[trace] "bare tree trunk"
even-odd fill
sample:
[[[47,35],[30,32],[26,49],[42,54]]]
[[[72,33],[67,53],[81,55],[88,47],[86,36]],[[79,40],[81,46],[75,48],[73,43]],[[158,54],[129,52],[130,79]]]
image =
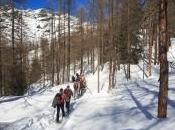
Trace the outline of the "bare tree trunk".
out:
[[[103,39],[104,41],[103,37],[104,27],[103,28],[104,20],[104,1],[100,0],[98,0],[99,8],[98,6],[99,10],[98,14],[99,16],[99,20],[98,18],[99,25],[99,29],[100,33],[99,38],[100,36],[100,42],[99,46],[100,52],[99,51],[100,55],[100,65],[103,65],[104,61],[103,62],[104,58],[104,54],[103,56],[104,53],[103,48],[104,50],[104,46]]]
[[[94,48],[92,51],[92,72],[95,73],[95,59]]]
[[[99,49],[99,45],[98,47],[98,54],[97,52],[98,58],[98,63],[97,67],[99,67],[97,69],[98,73],[97,71],[98,75],[97,73],[97,78],[98,82],[97,80],[98,84],[97,85],[98,93],[100,93],[100,55],[99,51],[100,53]]]
[[[70,46],[71,43],[70,38],[70,20],[71,6],[71,0],[68,0],[68,48],[67,61],[67,80],[69,83],[70,79],[70,50],[71,52],[70,48],[71,44]]]
[[[160,84],[159,89],[158,106],[158,118],[166,118],[167,116],[167,108],[168,90],[168,63],[167,59],[168,43],[168,38],[167,33],[168,35],[167,26],[167,5],[168,1],[166,0],[159,0],[159,21],[160,39],[159,53],[160,69]]]
[[[155,24],[154,29],[155,30],[154,35],[155,40],[154,43],[154,65],[158,64],[157,63],[158,55],[158,48],[157,35],[158,35],[157,30],[157,24]]]
[[[131,34],[130,29],[130,10],[129,3],[130,5],[130,0],[128,0],[128,48],[127,46],[128,54],[128,59],[127,63],[128,61],[127,68],[127,79],[130,79],[130,64],[131,60],[130,56],[131,48],[131,36],[130,32]]]
[[[110,91],[112,87],[112,58],[110,56],[109,69],[109,82],[108,91]]]
[[[116,47],[116,55],[117,65],[117,69],[120,70],[120,53],[119,50],[120,52],[118,45],[119,37],[119,33],[118,29],[119,30],[121,19],[120,21],[121,18],[119,14],[119,6],[116,11],[116,12],[117,26],[116,24],[118,30],[116,30],[117,31],[117,35],[116,38],[117,36],[116,40],[117,38]],[[115,5],[117,4],[116,2]]]
[[[143,32],[143,48],[145,44],[146,46],[147,44],[147,38],[146,34],[147,36],[146,31],[143,27],[142,34]],[[142,67],[143,71],[143,81],[145,78],[145,72],[146,74],[145,69],[145,59],[144,61],[145,57],[144,51],[142,56],[143,64],[143,69]]]
[[[81,9],[80,10],[80,31],[81,35],[80,33],[81,39],[81,45],[82,43],[81,48],[81,57],[80,61],[81,69],[81,74],[83,71],[83,64],[84,50],[84,44],[83,46],[84,42],[84,26],[83,28],[84,17],[85,13],[83,8]]]
[[[95,59],[94,52],[94,48],[92,48],[91,51],[91,72],[94,73],[94,57]],[[94,25],[92,25],[91,32],[91,39],[94,39]]]
[[[3,90],[2,91],[3,87],[2,81],[3,83],[2,74],[2,37],[1,26],[2,28],[1,23],[1,13],[0,15],[0,96],[2,96],[2,92]]]
[[[15,47],[14,34],[14,28],[15,20],[14,22],[15,17],[14,10],[14,5],[13,0],[11,0],[12,6],[12,54],[13,60],[12,58],[14,67],[15,65]]]
[[[12,38],[11,36],[12,40],[12,65],[11,70],[12,76],[11,74],[12,78],[11,76],[12,80],[11,78],[12,82],[12,87],[13,85],[12,91],[14,95],[18,95],[18,92],[16,91],[18,91],[16,83],[16,68],[15,70],[16,65],[15,52],[15,42],[14,31],[15,19],[15,15],[14,4],[13,0],[11,0],[11,4],[12,12],[11,11],[12,19],[12,36],[11,34]]]
[[[149,76],[150,64],[151,60],[150,62],[150,56],[151,58],[150,53],[150,43],[149,38],[150,40],[149,33],[148,29],[146,29],[146,34],[145,32],[146,37],[146,41],[147,51],[146,53],[147,57],[146,57],[148,60],[146,67],[146,71],[148,72],[148,76]]]
[[[149,31],[149,55],[148,59],[149,57],[148,62],[149,62],[148,65],[148,72],[149,74],[147,75],[151,76],[152,74],[152,53],[153,39],[153,35],[152,31],[153,33],[152,27],[153,29],[152,22],[152,18],[150,18],[150,22]]]
[[[93,51],[92,53],[93,49],[92,48],[90,53],[91,55],[91,62],[90,60],[91,64],[91,72],[93,72]]]
[[[24,47],[23,42],[23,15],[21,11],[20,22],[21,27],[20,30],[20,35],[21,33],[20,40],[20,55],[19,53],[20,57],[20,76],[21,74],[20,78],[21,86],[20,85],[21,89],[20,89],[22,94],[23,94],[25,87],[24,89],[25,85],[25,78],[24,71],[23,67],[24,69],[23,59],[24,55],[23,57],[23,48],[24,50],[23,45]]]
[[[112,70],[113,68],[112,73],[112,88],[114,88],[116,83],[115,84],[115,80],[116,76],[115,78],[116,70],[116,61],[114,61],[112,68],[113,66]]]
[[[61,48],[60,50],[61,42],[61,18],[62,4],[62,0],[59,0],[59,16],[58,31],[58,39],[57,48],[57,52],[55,53],[57,53],[56,57],[56,61],[57,75],[57,83],[59,86],[60,82],[60,65],[61,67],[60,63],[60,59],[61,57],[60,56],[61,52],[60,54]]]
[[[80,73],[84,72],[83,71],[83,49],[81,47],[81,53],[80,66],[81,66],[80,69]],[[83,43],[83,42],[82,41],[82,43]]]
[[[52,48],[51,46],[52,54],[52,86],[54,86],[55,76],[55,61],[54,63],[55,59],[55,47],[54,34],[54,12],[52,12],[52,16],[51,29],[51,44]]]
[[[63,70],[62,79],[63,77],[62,81],[64,84],[65,80],[65,74],[66,60],[66,35],[65,28],[65,24],[66,20],[65,22],[66,18],[65,6],[65,2],[63,6],[64,18],[64,35],[63,48]]]
[[[156,36],[157,40],[157,56],[158,62],[157,60],[158,63],[156,64],[159,64],[159,50],[160,40],[160,36],[159,32],[160,34],[159,27],[159,22],[157,25],[157,38]]]

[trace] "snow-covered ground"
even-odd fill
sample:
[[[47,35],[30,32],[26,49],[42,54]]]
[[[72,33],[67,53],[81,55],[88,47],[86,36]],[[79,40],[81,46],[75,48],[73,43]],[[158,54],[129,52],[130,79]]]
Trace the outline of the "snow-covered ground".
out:
[[[132,74],[131,72],[132,80],[130,81],[126,81],[124,75],[123,70],[119,71],[117,77],[117,84],[115,89],[111,92],[107,94],[108,86],[108,65],[106,64],[103,70],[100,74],[100,93],[97,93],[97,73],[87,75],[88,88],[89,88],[84,96],[78,99],[72,101],[71,108],[72,111],[70,116],[63,119],[59,124],[55,123],[55,116],[56,112],[51,106],[52,100],[57,91],[62,87],[64,87],[67,85],[62,85],[51,88],[47,87],[30,94],[32,96],[26,96],[14,101],[6,102],[0,104],[1,111],[0,112],[0,130],[67,130],[149,130],[157,130],[155,129],[164,130],[173,130],[175,126],[174,122],[175,120],[175,97],[173,94],[175,90],[174,85],[175,75],[170,75],[170,85],[168,111],[168,118],[163,120],[157,119],[157,110],[158,80],[157,76],[153,76],[145,80],[142,80],[142,72],[138,66],[132,66]]]
[[[84,96],[78,99],[71,101],[71,115],[63,119],[59,124],[55,123],[55,116],[56,112],[54,108],[51,107],[52,100],[55,95],[61,87],[66,87],[67,84],[62,85],[54,87],[48,87],[42,88],[41,85],[37,84],[28,91],[29,93],[21,97],[4,97],[0,98],[0,130],[158,130],[173,130],[175,127],[175,98],[174,94],[175,90],[175,70],[170,68],[169,81],[169,87],[168,110],[168,118],[164,119],[157,119],[157,112],[158,82],[158,78],[159,72],[157,67],[153,67],[153,72],[152,76],[144,80],[142,78],[142,72],[138,65],[131,65],[131,74],[132,80],[127,81],[124,74],[123,69],[117,72],[115,89],[108,93],[108,76],[109,72],[108,69],[109,65],[105,64],[104,69],[100,73],[100,93],[97,93],[97,71],[94,75],[92,74],[87,74],[86,76],[88,87],[87,91]],[[173,42],[172,46],[169,51],[169,61],[174,62],[175,53],[173,48],[175,48],[175,44]],[[141,62],[139,66],[142,66]],[[73,85],[70,83],[71,87]]]

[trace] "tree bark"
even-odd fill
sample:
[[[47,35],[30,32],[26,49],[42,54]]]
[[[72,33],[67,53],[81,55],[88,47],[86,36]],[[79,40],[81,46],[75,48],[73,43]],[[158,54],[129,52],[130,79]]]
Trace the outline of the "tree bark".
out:
[[[70,17],[71,13],[70,15],[71,11],[71,0],[68,0],[68,49],[67,53],[68,51],[67,58],[67,80],[69,83],[70,79],[70,50],[71,52],[70,48],[71,44],[70,46],[71,42],[70,39],[71,41],[70,36]]]
[[[158,118],[166,118],[167,116],[167,107],[168,89],[168,63],[167,59],[168,41],[167,32],[168,34],[167,27],[167,5],[168,1],[166,0],[159,0],[159,23],[160,37],[159,42],[160,40],[159,52],[160,70],[160,84],[159,89],[158,106]]]
[[[3,90],[2,91],[3,87],[2,81],[3,83],[2,74],[2,37],[1,33],[2,35],[1,26],[2,28],[1,23],[1,13],[0,15],[0,96],[2,96],[2,92]]]
[[[128,59],[127,63],[128,61],[127,68],[127,79],[130,79],[131,78],[130,73],[130,64],[131,60],[130,56],[131,48],[131,36],[130,32],[131,34],[130,27],[130,8],[129,3],[130,5],[130,0],[128,0],[128,48],[127,46],[128,54]]]
[[[64,28],[64,36],[63,41],[64,39],[63,44],[63,67],[62,65],[63,69],[62,80],[63,84],[65,81],[65,75],[66,61],[66,37],[65,24],[66,20],[65,22],[66,18],[65,5],[65,3],[63,3],[63,7],[64,17],[64,26],[63,24]]]
[[[51,46],[52,54],[52,86],[54,86],[55,76],[55,46],[54,33],[54,12],[52,12],[52,21],[51,25],[52,23],[51,28],[51,45],[52,47]]]

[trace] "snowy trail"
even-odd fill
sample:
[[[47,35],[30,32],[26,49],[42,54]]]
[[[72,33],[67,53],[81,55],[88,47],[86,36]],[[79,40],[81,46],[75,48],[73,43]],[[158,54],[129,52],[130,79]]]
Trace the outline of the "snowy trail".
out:
[[[103,92],[99,94],[95,93],[90,97],[86,97],[86,96],[76,102],[80,104],[73,112],[68,120],[61,127],[61,129],[68,130],[126,130],[153,130],[157,129],[162,130],[172,130],[175,119],[173,118],[168,118],[164,120],[157,119],[157,101],[158,89],[154,83],[156,79],[150,79],[146,81],[141,80],[137,82],[136,81],[120,84],[120,86],[117,90],[112,93],[107,93]],[[169,115],[175,115],[175,102],[170,102],[170,101],[174,100],[171,96],[171,100],[169,99]],[[59,124],[50,127],[46,130],[60,130]],[[170,90],[170,95],[174,91]],[[162,127],[162,123],[164,124]]]
[[[72,111],[70,116],[63,119],[62,123],[57,124],[55,121],[54,109],[51,107],[51,103],[54,96],[58,91],[60,87],[65,87],[66,85],[57,86],[53,88],[48,89],[42,93],[36,93],[30,97],[26,97],[26,100],[22,99],[10,102],[5,102],[0,105],[3,111],[0,111],[1,118],[0,121],[0,130],[157,130],[155,129],[164,130],[174,130],[174,123],[175,119],[173,115],[175,115],[175,110],[174,81],[175,77],[171,76],[169,80],[170,87],[169,96],[168,102],[169,102],[168,108],[168,112],[169,118],[162,120],[157,119],[157,103],[158,87],[157,76],[153,76],[148,79],[144,80],[141,79],[142,73],[138,67],[132,70],[132,80],[127,82],[125,79],[125,76],[123,72],[118,72],[117,78],[117,83],[116,88],[109,93],[107,93],[108,87],[108,70],[106,66],[101,73],[100,81],[100,93],[97,93],[97,73],[87,75],[88,89],[84,96],[76,100],[72,100]],[[5,116],[4,112],[5,113],[9,116]]]
[[[152,99],[156,97],[152,96],[145,96],[146,94],[149,95],[149,93],[147,93],[142,90],[136,90],[138,89],[137,85],[133,83],[133,84],[128,85],[124,85],[114,93],[112,94],[105,93],[103,92],[99,94],[93,94],[93,96],[89,97],[84,97],[76,102],[80,105],[73,111],[73,112],[67,121],[63,124],[53,125],[46,130],[60,130],[60,128],[66,130],[104,130],[102,129],[109,130],[115,130],[117,127],[117,130],[138,130],[143,129],[143,126],[145,126],[145,120],[147,124],[153,123],[151,122],[156,122],[156,116],[151,110],[154,108],[156,108],[154,103],[149,104]],[[140,102],[140,97],[142,100],[143,105]],[[130,88],[134,89],[131,92]],[[146,109],[150,110],[151,112],[147,111]],[[143,119],[143,122],[139,122],[142,121]]]

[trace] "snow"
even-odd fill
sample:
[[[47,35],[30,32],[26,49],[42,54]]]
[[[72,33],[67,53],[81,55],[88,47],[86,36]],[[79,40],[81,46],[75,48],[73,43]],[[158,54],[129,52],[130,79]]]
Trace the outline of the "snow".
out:
[[[168,118],[164,119],[157,119],[158,86],[159,86],[158,80],[159,70],[158,66],[153,66],[153,73],[151,77],[143,79],[142,77],[143,73],[139,66],[143,66],[143,62],[140,62],[139,65],[131,65],[131,80],[127,81],[124,74],[123,69],[124,66],[121,66],[121,70],[117,72],[116,79],[117,83],[115,87],[112,91],[108,92],[108,85],[109,65],[107,62],[102,69],[101,67],[100,76],[100,93],[97,93],[97,70],[94,74],[88,73],[88,66],[86,66],[86,78],[88,86],[87,92],[80,98],[71,101],[71,113],[69,117],[63,118],[62,122],[58,124],[55,121],[55,117],[56,111],[51,105],[53,98],[60,88],[65,88],[68,84],[65,84],[53,87],[49,87],[49,81],[46,87],[42,87],[43,85],[38,83],[34,84],[30,87],[25,95],[20,97],[4,97],[0,98],[0,130],[158,130],[173,130],[175,126],[174,122],[175,120],[175,98],[174,94],[175,88],[174,86],[175,82],[175,70],[173,69],[170,70],[169,79],[169,86],[168,109]],[[175,47],[174,42],[175,40],[172,40],[172,46],[169,50],[169,54],[175,55],[174,49]],[[174,61],[173,57],[169,55],[168,60],[170,61]],[[69,84],[72,88],[72,83]]]
[[[38,44],[41,38],[45,38],[50,39],[51,27],[51,13],[48,11],[50,10],[42,9],[43,8],[34,10],[28,9],[24,10],[14,9],[17,11],[22,11],[23,15],[23,30],[25,35],[23,37],[26,42],[31,43]],[[2,21],[2,25],[4,25],[5,29],[2,30],[4,35],[9,39],[11,39],[11,18],[12,17],[8,16],[11,12],[11,9],[6,10],[2,7],[1,6],[2,10],[0,13],[1,16],[4,21],[3,23]],[[73,32],[74,32],[77,30],[78,18],[74,17],[75,16],[70,16],[70,23],[71,27],[70,31]],[[68,15],[64,16],[65,15],[61,15],[60,19],[62,31],[63,29],[63,23],[65,18],[65,32],[68,32],[68,26],[67,28],[68,22]],[[56,13],[55,18],[55,26],[57,32],[58,30],[59,17]],[[15,20],[15,31],[16,32],[17,32],[16,29],[20,26],[17,22],[17,20]],[[17,38],[17,34],[15,33],[15,38],[16,36]],[[58,35],[58,33],[55,34]],[[64,32],[63,30],[62,33]]]
[[[38,92],[33,88],[36,92],[30,96],[24,97],[15,101],[7,102],[0,104],[1,111],[0,112],[0,128],[4,130],[47,130],[57,130],[61,129],[68,130],[116,130],[153,130],[157,129],[162,130],[172,130],[174,126],[175,117],[173,116],[175,113],[175,99],[173,95],[175,90],[173,81],[175,77],[170,75],[170,84],[168,112],[168,118],[163,120],[157,118],[157,103],[158,87],[157,76],[153,76],[145,80],[141,79],[142,75],[139,67],[135,65],[132,66],[132,74],[131,72],[132,80],[130,81],[126,81],[124,76],[123,70],[118,71],[116,88],[109,93],[107,92],[108,88],[108,64],[106,64],[103,69],[100,73],[100,86],[101,90],[100,93],[97,93],[97,72],[93,75],[94,74],[89,74],[86,76],[88,84],[89,89],[84,96],[78,99],[72,101],[72,111],[70,116],[65,118],[60,124],[55,123],[55,110],[51,106],[52,100],[57,91],[62,87],[64,87],[68,84],[58,86],[51,88],[47,87],[42,89],[40,88]]]

